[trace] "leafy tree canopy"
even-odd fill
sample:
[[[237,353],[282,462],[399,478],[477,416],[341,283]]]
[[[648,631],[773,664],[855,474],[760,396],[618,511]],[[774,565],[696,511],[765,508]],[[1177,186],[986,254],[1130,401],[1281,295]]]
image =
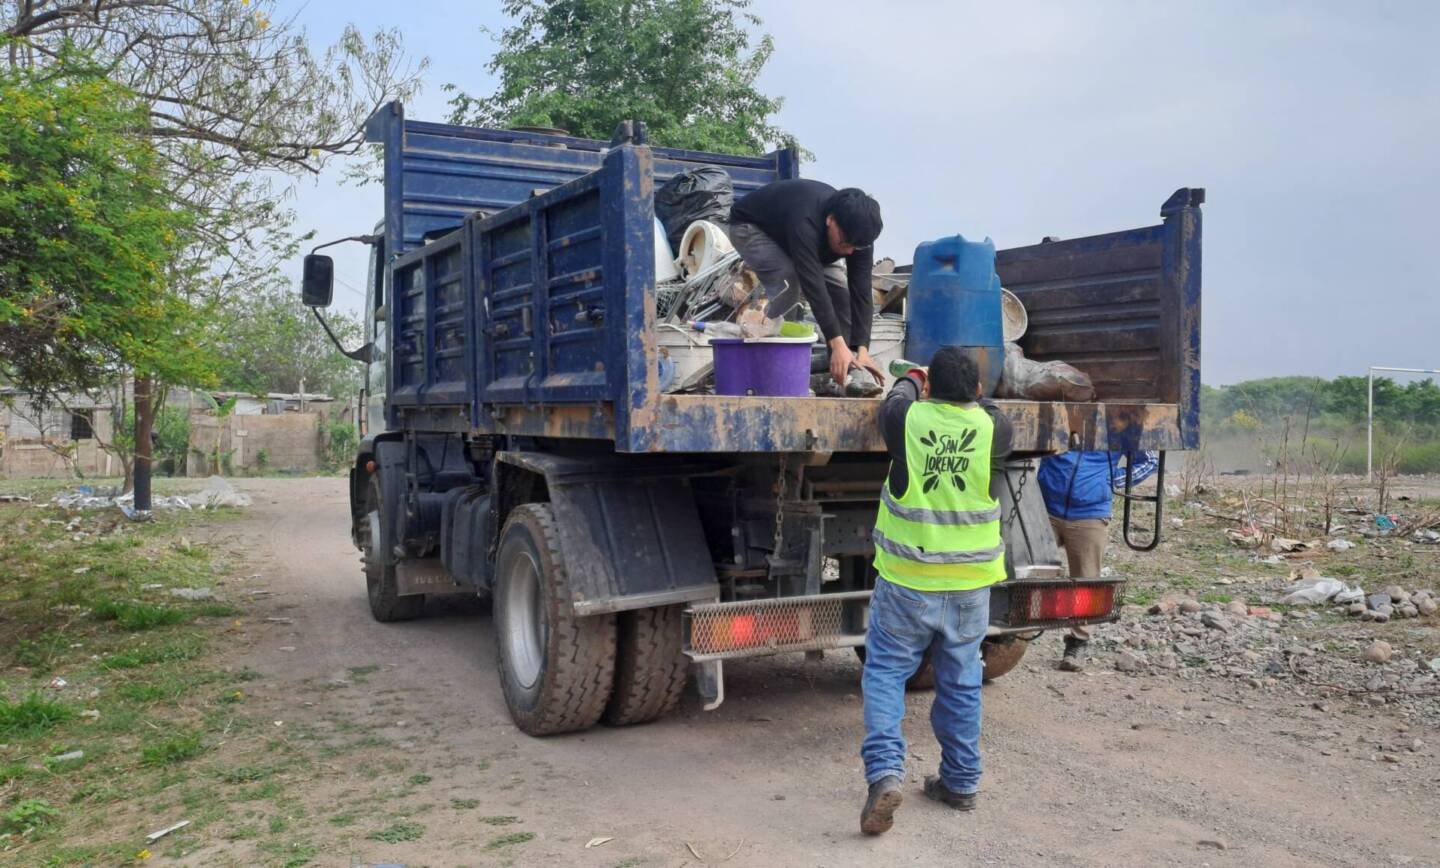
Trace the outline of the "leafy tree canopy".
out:
[[[292,287],[278,282],[248,292],[227,303],[216,317],[211,347],[217,358],[220,385],[225,389],[249,391],[259,394],[274,392],[296,393],[302,391],[324,393],[342,400],[354,396],[359,390],[361,365],[337,352],[308,309],[304,307]],[[334,310],[326,314],[328,323],[348,349],[359,345],[364,328],[356,318]]]
[[[763,94],[755,84],[774,48],[768,34],[753,40],[748,28],[762,23],[748,11],[749,0],[506,0],[503,9],[514,22],[498,35],[498,50],[487,69],[499,75],[499,89],[489,97],[476,98],[453,86],[451,122],[483,126],[552,126],[582,137],[609,139],[618,123],[628,119],[645,121],[653,144],[682,148],[757,155],[776,145],[794,145],[793,137],[771,123],[783,100]]]
[[[131,92],[105,78],[100,69],[74,59],[52,68],[0,68],[0,376],[43,397],[60,390],[93,385],[130,366],[174,380],[204,380],[208,372],[198,348],[200,311],[170,286],[173,251],[189,242],[194,216],[169,198],[159,156],[149,139],[134,134],[145,122],[145,109]]]

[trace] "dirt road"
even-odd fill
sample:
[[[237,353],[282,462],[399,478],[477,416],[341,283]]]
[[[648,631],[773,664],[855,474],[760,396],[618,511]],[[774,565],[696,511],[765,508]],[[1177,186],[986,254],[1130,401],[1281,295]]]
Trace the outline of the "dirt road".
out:
[[[292,744],[312,746],[316,770],[304,779],[302,820],[319,851],[317,863],[632,865],[1104,864],[1109,865],[1440,864],[1440,732],[1408,729],[1388,711],[1345,703],[1317,711],[1310,699],[1231,684],[1130,677],[1098,665],[1080,676],[1053,671],[1057,637],[1040,640],[1019,669],[985,689],[983,752],[987,768],[978,812],[962,816],[923,800],[916,784],[939,760],[928,726],[928,694],[911,695],[907,725],[913,752],[905,802],[892,833],[874,840],[859,835],[861,711],[857,664],[847,650],[814,664],[793,656],[729,666],[726,704],[708,714],[690,697],[678,715],[651,725],[535,740],[510,725],[494,670],[493,632],[487,608],[471,602],[434,603],[419,622],[379,625],[369,619],[357,557],[349,541],[344,482],[318,479],[241,482],[256,500],[246,520],[218,531],[250,549],[258,597],[230,662],[259,672],[248,698]],[[245,842],[217,841],[190,858],[196,865],[249,859]],[[1376,761],[1377,745],[1423,742],[1394,763]]]

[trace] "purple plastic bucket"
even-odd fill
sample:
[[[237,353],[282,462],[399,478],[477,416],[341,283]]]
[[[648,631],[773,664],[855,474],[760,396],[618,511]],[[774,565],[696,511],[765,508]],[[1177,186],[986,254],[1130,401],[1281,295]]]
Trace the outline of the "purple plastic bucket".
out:
[[[797,338],[772,338],[753,340],[710,338],[710,344],[713,348],[716,394],[723,395],[789,396],[802,397],[809,395],[812,337]]]

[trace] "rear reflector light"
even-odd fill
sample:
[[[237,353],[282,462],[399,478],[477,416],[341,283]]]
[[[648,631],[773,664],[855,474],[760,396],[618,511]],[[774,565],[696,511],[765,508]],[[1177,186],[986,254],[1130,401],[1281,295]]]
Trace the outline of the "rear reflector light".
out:
[[[1039,622],[1075,619],[1101,618],[1110,615],[1114,607],[1116,584],[1098,584],[1092,585],[1079,584],[1075,585],[1050,585],[1011,589],[1011,622]]]

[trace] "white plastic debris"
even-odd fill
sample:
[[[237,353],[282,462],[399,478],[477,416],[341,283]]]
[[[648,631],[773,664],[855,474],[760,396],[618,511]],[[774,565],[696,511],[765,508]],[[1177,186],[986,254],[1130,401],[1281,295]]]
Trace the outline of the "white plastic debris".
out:
[[[76,750],[55,756],[49,758],[48,762],[53,763],[64,763],[83,759],[85,755],[83,750]]]
[[[211,476],[207,481],[205,488],[194,496],[194,500],[208,508],[227,507],[246,507],[251,505],[251,498],[235,489],[225,478],[217,476]]]
[[[173,596],[192,601],[212,600],[216,598],[213,590],[206,588],[187,588],[172,588],[169,593]]]
[[[1355,547],[1355,543],[1342,538],[1330,540],[1326,545],[1327,549],[1338,552],[1346,551]]]
[[[153,843],[164,837],[189,825],[191,821],[185,820],[147,835],[146,839],[147,843]]]
[[[1168,497],[1177,498],[1181,496],[1182,490],[1180,486],[1175,484],[1167,484],[1165,488],[1165,492]]]
[[[1348,604],[1361,601],[1365,599],[1365,593],[1363,588],[1358,586],[1352,587],[1348,586],[1334,596],[1333,602],[1338,605]]]
[[[1338,580],[1326,578],[1303,579],[1287,588],[1287,594],[1280,599],[1281,604],[1294,605],[1313,605],[1325,602],[1346,589],[1344,583]]]

